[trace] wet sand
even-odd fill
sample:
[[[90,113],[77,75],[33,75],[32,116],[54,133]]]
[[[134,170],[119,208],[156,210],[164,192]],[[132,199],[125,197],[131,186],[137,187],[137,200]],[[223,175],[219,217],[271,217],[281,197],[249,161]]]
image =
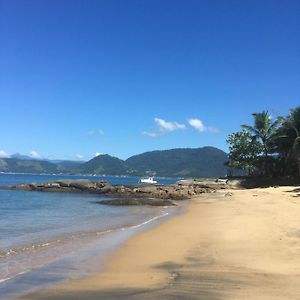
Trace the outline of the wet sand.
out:
[[[75,281],[50,289],[28,295],[20,299],[56,299],[60,300],[83,299],[91,300],[98,299],[203,299],[207,300],[232,299],[300,299],[300,192],[293,187],[241,190],[226,190],[213,194],[200,196],[191,202],[187,212],[170,220],[147,232],[143,232],[132,238],[120,249],[113,254],[107,262],[103,272],[82,280]]]

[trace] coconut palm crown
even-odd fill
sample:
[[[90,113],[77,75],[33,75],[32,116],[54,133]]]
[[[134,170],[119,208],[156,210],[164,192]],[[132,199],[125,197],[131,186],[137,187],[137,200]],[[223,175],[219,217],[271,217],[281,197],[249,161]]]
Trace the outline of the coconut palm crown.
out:
[[[269,153],[270,144],[272,137],[276,131],[276,128],[278,124],[278,120],[273,122],[271,116],[268,111],[263,111],[260,113],[254,113],[252,114],[254,118],[254,126],[246,125],[242,125],[243,128],[247,130],[250,134],[252,134],[253,139],[262,141],[263,146],[264,156],[267,157]]]
[[[293,165],[297,165],[297,172],[300,176],[300,107],[291,110],[289,115],[285,118],[280,119],[282,127],[280,131],[281,133],[281,139],[286,146],[286,163],[290,169]]]

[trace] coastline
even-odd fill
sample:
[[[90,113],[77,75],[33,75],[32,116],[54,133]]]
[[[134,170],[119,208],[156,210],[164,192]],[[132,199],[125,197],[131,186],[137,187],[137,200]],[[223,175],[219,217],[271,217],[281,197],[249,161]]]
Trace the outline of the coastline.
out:
[[[131,238],[111,256],[105,265],[104,271],[84,279],[74,281],[46,290],[30,294],[18,299],[90,299],[181,299],[300,299],[300,288],[298,284],[300,277],[300,212],[299,191],[293,187],[281,187],[246,190],[227,190],[199,196],[191,202],[186,213],[171,219],[150,230],[142,232]]]
[[[85,277],[95,273],[102,269],[102,263],[108,255],[120,247],[128,238],[165,220],[180,212],[186,201],[179,205],[165,206],[166,201],[149,197],[149,193],[156,189],[160,192],[166,189],[175,189],[171,185],[159,186],[142,186],[144,192],[137,196],[138,202],[131,205],[126,205],[122,203],[117,207],[109,205],[98,205],[112,197],[93,192],[94,183],[90,180],[74,179],[63,179],[65,183],[72,184],[80,191],[73,193],[65,192],[61,193],[53,191],[46,193],[25,188],[32,186],[39,185],[43,186],[44,177],[35,178],[17,178],[5,175],[1,177],[0,197],[1,213],[9,212],[1,221],[2,230],[0,256],[0,291],[1,299],[8,299],[60,284],[69,280],[73,280]],[[98,186],[112,187],[124,194],[127,181],[122,185],[111,186],[105,182],[97,180]],[[1,189],[6,186],[20,186],[20,189]],[[121,198],[116,195],[114,201],[126,200],[126,195]],[[14,239],[8,235],[12,231],[16,232]],[[16,215],[19,219],[23,222],[16,222]],[[58,178],[54,181],[62,182],[62,179]],[[53,178],[47,182],[53,182]],[[140,188],[136,188],[137,193]]]
[[[53,243],[44,244],[47,249],[38,249],[36,246],[28,248],[29,252],[22,255],[35,255],[33,260],[40,262],[43,257],[45,262],[40,265],[37,263],[30,268],[8,277],[1,281],[5,285],[1,285],[0,292],[0,299],[13,299],[17,297],[65,283],[71,280],[79,280],[103,270],[104,263],[110,255],[112,253],[118,249],[131,237],[145,230],[148,230],[183,212],[185,205],[173,207],[150,208],[142,207],[134,209],[134,213],[145,212],[144,217],[140,218],[140,222],[136,222],[116,228],[109,229],[102,231],[89,232],[76,236],[72,235],[69,241],[60,239],[58,245],[52,245]],[[18,266],[19,262],[15,258],[16,252],[9,256],[12,260],[6,261],[7,265],[12,265]],[[50,259],[53,252],[57,254],[57,259]],[[144,211],[147,209],[148,213]],[[151,209],[152,214],[149,213]]]

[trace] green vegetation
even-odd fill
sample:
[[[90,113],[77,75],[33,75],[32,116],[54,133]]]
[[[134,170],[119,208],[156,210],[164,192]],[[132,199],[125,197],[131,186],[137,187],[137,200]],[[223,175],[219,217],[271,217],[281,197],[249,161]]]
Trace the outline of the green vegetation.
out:
[[[226,176],[228,168],[224,164],[228,159],[227,154],[222,150],[212,147],[204,147],[202,148],[198,148],[192,149],[188,148],[184,149],[175,149],[159,151],[152,151],[133,156],[126,160],[126,164],[133,169],[137,170],[137,174],[142,175],[146,174],[146,172],[156,174],[157,176],[174,177],[215,177]]]
[[[130,173],[130,169],[123,160],[120,159],[106,154],[107,155],[100,155],[83,164],[73,171],[76,173],[85,174],[96,174],[117,175],[123,175],[128,174]]]
[[[247,170],[249,175],[254,172],[259,161],[259,157],[262,152],[263,147],[259,142],[252,138],[251,134],[247,130],[242,130],[242,131],[230,134],[226,142],[230,145],[229,148],[229,157],[230,161],[229,166],[246,170]]]
[[[1,159],[0,160],[0,171],[3,172],[29,173],[57,173],[59,169],[57,165],[54,164],[47,161],[37,160],[30,160],[26,159],[26,160],[14,158],[3,158]]]
[[[246,170],[251,174],[268,176],[273,177],[283,177],[300,178],[300,107],[291,110],[288,116],[284,117],[279,117],[273,122],[270,115],[267,111],[253,114],[254,120],[254,126],[242,125],[242,130],[238,132],[230,134],[227,141],[229,145],[229,166],[240,168]]]
[[[50,161],[44,160],[30,159],[25,156],[19,156],[19,158],[14,157],[8,158],[0,158],[0,172],[4,172],[27,173],[48,174],[57,173],[70,173],[76,167],[83,162],[71,161]]]
[[[87,174],[127,175],[134,175],[138,176],[151,175],[170,177],[215,177],[227,175],[227,167],[224,166],[224,162],[228,159],[227,154],[221,150],[211,147],[202,147],[204,148],[190,149],[175,149],[160,151],[152,151],[133,156],[124,161],[120,159],[107,155],[100,155],[76,168],[76,173]]]
[[[173,149],[169,150],[148,152],[133,156],[124,161],[118,158],[107,155],[100,155],[87,162],[57,161],[34,160],[23,156],[18,155],[18,158],[4,158],[0,159],[0,172],[37,173],[57,173],[71,174],[124,175],[142,176],[147,175],[152,175],[170,177],[217,177],[226,175],[228,168],[224,164],[228,159],[227,154],[222,150],[212,147],[205,147],[193,149]]]

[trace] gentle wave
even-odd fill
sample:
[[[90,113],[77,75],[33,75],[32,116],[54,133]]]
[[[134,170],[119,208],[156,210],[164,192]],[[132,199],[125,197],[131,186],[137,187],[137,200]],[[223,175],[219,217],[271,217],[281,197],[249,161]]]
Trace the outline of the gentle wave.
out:
[[[16,278],[16,277],[29,272],[31,270],[28,270],[20,272],[13,276],[1,279],[0,278],[0,283],[2,283],[6,281],[10,280],[14,278]]]
[[[57,245],[61,245],[65,243],[80,239],[96,236],[103,235],[101,234],[109,233],[113,231],[118,230],[118,228],[114,229],[106,230],[104,231],[88,232],[76,234],[71,235],[70,237],[66,237],[62,239],[58,239],[49,241],[45,243],[39,244],[35,244],[26,247],[9,249],[8,251],[0,251],[0,258],[10,257],[14,255],[17,255],[22,253],[31,252],[35,252],[40,251],[46,248]]]
[[[129,229],[139,228],[140,227],[149,223],[158,219],[166,216],[170,214],[168,213],[164,213],[164,214],[157,216],[154,217],[148,220],[136,225],[130,226]]]
[[[18,248],[10,249],[7,251],[0,251],[0,258],[4,258],[14,256],[19,254],[37,252],[47,248],[55,246],[60,245],[77,240],[94,237],[102,235],[113,232],[139,228],[154,221],[163,217],[166,217],[170,213],[162,211],[162,214],[149,219],[143,222],[136,225],[132,225],[124,227],[105,230],[103,231],[99,231],[85,232],[71,235],[71,236],[61,239],[52,240],[47,242],[44,242],[40,244],[34,244],[30,246]],[[0,283],[3,282],[3,279],[0,279]]]

